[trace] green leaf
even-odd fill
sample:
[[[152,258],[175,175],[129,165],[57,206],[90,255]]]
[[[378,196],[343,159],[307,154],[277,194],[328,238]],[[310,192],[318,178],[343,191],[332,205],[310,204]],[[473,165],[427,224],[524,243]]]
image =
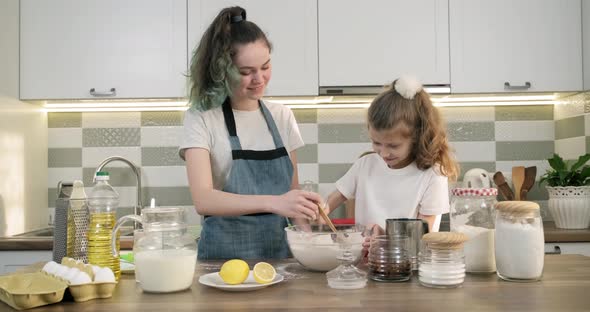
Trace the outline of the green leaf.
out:
[[[573,164],[570,170],[571,171],[573,172],[577,170],[581,167],[589,160],[590,160],[590,154],[588,153],[586,153],[586,154],[579,157],[576,163]]]
[[[548,161],[551,167],[557,171],[563,170],[567,170],[567,166],[563,159],[557,154],[553,154],[555,155],[553,157],[548,159]]]

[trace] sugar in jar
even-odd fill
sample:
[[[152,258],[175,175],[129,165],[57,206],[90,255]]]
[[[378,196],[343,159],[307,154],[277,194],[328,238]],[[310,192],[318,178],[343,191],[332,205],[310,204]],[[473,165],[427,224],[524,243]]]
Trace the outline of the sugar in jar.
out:
[[[424,235],[422,239],[422,249],[419,254],[419,269],[418,267],[420,285],[437,288],[452,288],[462,286],[465,276],[465,259],[463,251],[463,245],[469,239],[464,233],[448,232],[432,232]]]

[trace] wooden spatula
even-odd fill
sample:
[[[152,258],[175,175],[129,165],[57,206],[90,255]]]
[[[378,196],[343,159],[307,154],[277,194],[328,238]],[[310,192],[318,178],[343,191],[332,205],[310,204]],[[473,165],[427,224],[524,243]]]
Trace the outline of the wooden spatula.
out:
[[[514,200],[514,194],[512,190],[508,184],[505,180],[505,178],[502,172],[500,171],[499,171],[494,174],[493,179],[494,182],[497,186],[500,192],[505,199],[510,201]]]
[[[512,179],[514,186],[515,200],[520,200],[521,190],[524,181],[525,175],[525,167],[523,166],[516,166],[512,168]]]
[[[321,216],[332,231],[336,233],[337,231],[337,230],[331,220],[325,212],[322,206],[318,204],[318,208],[320,216]]]
[[[521,190],[520,195],[521,200],[527,200],[527,196],[529,191],[534,185],[536,178],[537,167],[535,166],[531,166],[533,167],[526,167],[525,170],[525,175],[524,182],[523,182]]]

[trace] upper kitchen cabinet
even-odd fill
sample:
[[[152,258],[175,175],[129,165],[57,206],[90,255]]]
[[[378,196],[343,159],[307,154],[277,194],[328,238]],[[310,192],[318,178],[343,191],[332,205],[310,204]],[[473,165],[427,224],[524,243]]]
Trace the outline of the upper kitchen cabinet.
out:
[[[246,11],[248,20],[255,22],[267,35],[273,46],[271,55],[272,61],[272,77],[265,95],[272,96],[318,95],[317,21],[317,0],[278,1],[270,0],[188,0],[188,24],[189,60],[201,37],[205,30],[222,8],[230,6],[242,6]]]
[[[583,44],[583,51],[584,73],[584,90],[590,90],[590,0],[582,0],[582,18],[583,28],[582,32],[583,36],[582,40]]]
[[[21,58],[20,99],[86,99],[121,98],[166,98],[185,97],[187,64],[186,0],[51,0],[21,0],[21,19],[20,48]]]
[[[337,86],[381,86],[404,74],[416,75],[424,84],[449,84],[449,60],[448,1],[436,0],[421,0],[415,1],[385,0],[346,1],[336,0],[318,0],[319,38],[319,64],[320,87]]]
[[[521,0],[517,1],[505,0],[450,0],[451,92],[456,93],[533,91],[569,91],[582,89],[581,4],[580,0]]]

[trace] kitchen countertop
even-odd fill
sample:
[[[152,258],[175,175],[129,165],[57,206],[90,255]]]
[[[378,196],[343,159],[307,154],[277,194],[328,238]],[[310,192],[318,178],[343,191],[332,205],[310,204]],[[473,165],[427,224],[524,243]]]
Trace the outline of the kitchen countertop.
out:
[[[53,242],[53,237],[51,236],[38,237],[30,236],[13,236],[9,237],[0,237],[0,251],[5,250],[52,250]],[[590,242],[590,228],[579,230],[558,229],[553,222],[544,222],[545,242],[550,243],[559,242],[563,243],[568,242]],[[121,237],[121,249],[132,249],[133,241],[132,237]]]
[[[269,310],[368,311],[390,310],[413,311],[588,311],[590,300],[588,293],[590,286],[590,257],[578,255],[546,255],[543,281],[531,283],[518,283],[502,281],[495,274],[477,275],[468,274],[462,287],[453,289],[434,289],[421,286],[414,275],[409,282],[399,283],[382,283],[369,281],[367,288],[355,290],[335,290],[327,286],[325,274],[306,271],[298,264],[292,260],[285,260],[274,263],[277,271],[285,276],[285,281],[253,292],[227,292],[201,285],[197,282],[200,275],[217,271],[222,263],[198,262],[193,285],[190,290],[168,294],[157,294],[143,293],[132,275],[123,275],[114,293],[112,298],[91,300],[83,303],[67,302],[37,308],[33,311],[163,311],[177,311],[246,310],[250,311]],[[0,304],[1,309],[9,306]]]

